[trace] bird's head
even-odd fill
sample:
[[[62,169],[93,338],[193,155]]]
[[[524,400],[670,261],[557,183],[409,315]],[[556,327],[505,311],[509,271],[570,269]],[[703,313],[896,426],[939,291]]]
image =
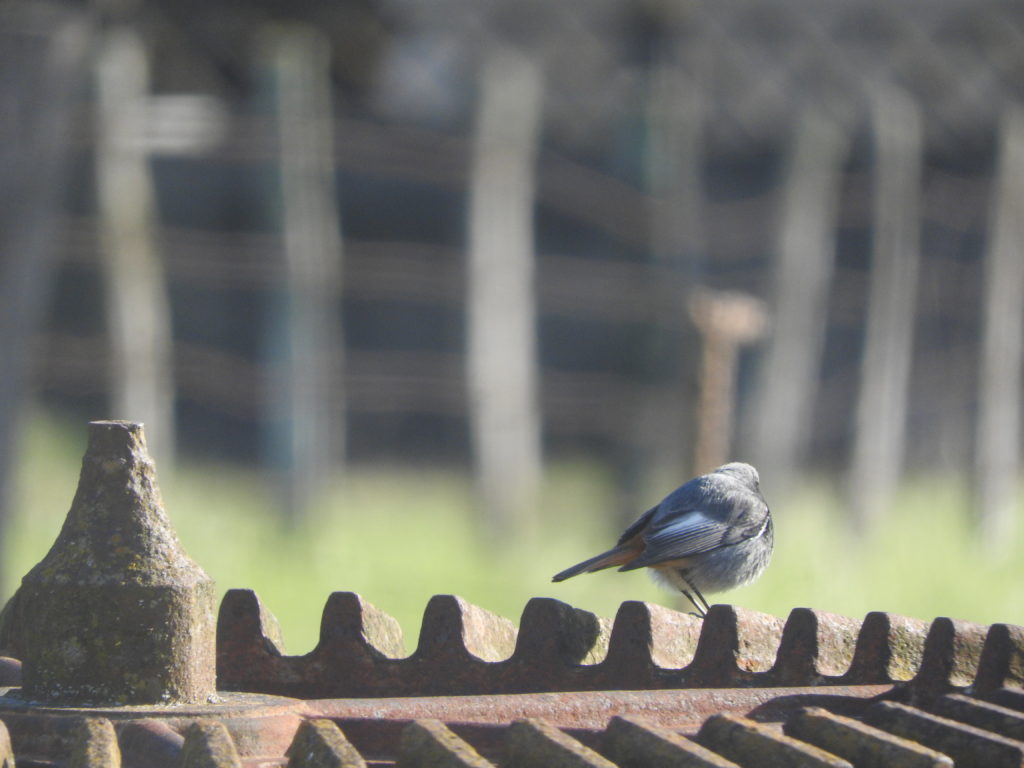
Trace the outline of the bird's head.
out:
[[[730,475],[745,486],[755,490],[759,491],[759,475],[756,469],[749,464],[741,462],[732,462],[719,467],[713,471],[716,474],[723,474]]]

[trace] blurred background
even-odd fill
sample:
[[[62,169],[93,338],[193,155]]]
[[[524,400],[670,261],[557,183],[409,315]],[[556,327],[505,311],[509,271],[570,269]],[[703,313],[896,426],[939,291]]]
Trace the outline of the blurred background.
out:
[[[685,0],[232,2],[111,0],[88,3],[8,0],[0,8],[0,601],[52,543],[73,495],[88,419],[143,420],[170,514],[188,550],[223,588],[253,587],[282,621],[290,651],[310,650],[327,593],[352,589],[401,620],[411,652],[428,596],[452,592],[515,620],[529,596],[549,595],[609,617],[626,598],[684,606],[637,574],[607,572],[552,586],[549,575],[608,546],[626,524],[687,478],[732,459],[755,463],[776,521],[776,560],[760,583],[719,599],[782,615],[799,605],[858,616],[869,610],[1024,624],[1020,483],[1024,262],[1024,5],[993,0],[715,0]]]

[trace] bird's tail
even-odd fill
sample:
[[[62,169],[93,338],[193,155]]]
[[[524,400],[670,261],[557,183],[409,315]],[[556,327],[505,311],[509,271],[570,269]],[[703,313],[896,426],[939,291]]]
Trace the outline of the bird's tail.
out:
[[[552,582],[559,582],[586,572],[592,572],[627,563],[637,555],[636,547],[617,547],[575,565],[557,574],[552,578]]]

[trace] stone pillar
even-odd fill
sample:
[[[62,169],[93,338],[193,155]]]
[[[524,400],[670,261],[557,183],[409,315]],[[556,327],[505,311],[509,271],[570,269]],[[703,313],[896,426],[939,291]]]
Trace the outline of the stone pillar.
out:
[[[23,660],[23,697],[50,704],[103,705],[176,703],[204,703],[215,690],[215,594],[213,581],[184,553],[165,513],[141,424],[117,421],[91,422],[78,488],[62,530],[48,554],[23,579],[12,609]]]

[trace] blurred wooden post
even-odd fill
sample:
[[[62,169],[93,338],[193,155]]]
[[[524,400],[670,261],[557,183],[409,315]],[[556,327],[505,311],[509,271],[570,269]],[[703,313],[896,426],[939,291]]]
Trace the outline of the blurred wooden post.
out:
[[[811,109],[799,119],[790,156],[783,203],[774,272],[773,322],[751,414],[752,457],[764,476],[771,477],[776,490],[790,486],[797,464],[805,457],[819,381],[828,310],[828,294],[834,266],[839,193],[842,180],[842,169],[848,147],[846,135],[839,125]]]
[[[173,460],[175,441],[173,359],[170,311],[162,265],[154,237],[158,216],[149,159],[143,141],[149,85],[149,56],[139,35],[124,25],[111,28],[97,48],[96,179],[103,256],[106,314],[113,358],[111,416],[146,423],[151,453],[165,472]]]
[[[874,199],[872,262],[866,320],[865,346],[862,360],[852,463],[849,476],[848,497],[854,524],[863,530],[885,510],[902,475],[915,316],[920,234],[919,201],[922,180],[923,130],[919,106],[905,93],[888,88],[876,91],[872,105],[876,183]]]
[[[274,26],[266,31],[264,42],[272,70],[274,105],[280,152],[280,207],[284,244],[285,280],[279,324],[280,346],[276,351],[276,384],[271,400],[275,433],[275,458],[282,472],[285,513],[292,522],[301,517],[343,455],[345,426],[342,402],[343,346],[337,297],[341,290],[343,253],[335,176],[333,116],[329,42],[313,27],[297,26]]]
[[[645,174],[651,200],[650,225],[652,254],[656,262],[676,267],[691,280],[702,274],[706,248],[703,217],[703,197],[701,171],[705,104],[700,81],[669,53],[653,67],[650,77],[650,94],[647,106],[648,128],[648,145],[645,160]]]
[[[4,583],[3,559],[9,540],[6,533],[12,507],[11,482],[26,404],[32,359],[31,350],[35,333],[45,309],[52,266],[56,260],[61,196],[66,169],[74,109],[88,67],[86,63],[92,35],[85,12],[74,8],[21,3],[0,5],[0,137],[0,165],[4,170],[0,183],[5,204],[0,207],[0,487],[0,603],[4,603],[8,585]]]
[[[542,113],[543,89],[541,67],[525,53],[497,45],[489,50],[482,68],[476,116],[470,193],[467,316],[467,370],[475,476],[486,528],[491,536],[503,536],[518,527],[531,527],[531,505],[537,495],[542,469],[541,424],[537,387],[536,311],[533,218],[536,158]]]
[[[991,548],[1005,550],[1012,544],[1019,499],[1018,490],[1021,449],[1020,445],[1022,365],[1024,306],[1021,297],[1024,286],[1024,109],[1013,104],[1004,117],[1001,129],[999,161],[991,207],[989,248],[985,258],[984,318],[979,385],[977,437],[974,480],[977,523],[982,540]]]
[[[698,341],[691,327],[676,327],[680,303],[693,285],[700,284],[706,256],[702,175],[705,104],[700,74],[703,48],[696,36],[682,41],[672,11],[667,11],[659,52],[650,70],[647,103],[647,144],[645,150],[645,176],[649,206],[650,258],[660,279],[654,281],[648,300],[664,317],[649,324],[639,365],[648,390],[636,403],[632,419],[632,435],[628,435],[629,452],[625,492],[620,507],[628,516],[646,494],[645,489],[652,483],[689,475],[694,440],[692,406],[699,385],[688,364],[697,354]]]
[[[762,302],[753,297],[737,293],[702,290],[694,293],[689,305],[692,318],[702,336],[701,378],[697,417],[697,434],[694,461],[694,473],[704,473],[730,460],[737,361],[740,347],[754,341],[763,335],[768,320]]]

